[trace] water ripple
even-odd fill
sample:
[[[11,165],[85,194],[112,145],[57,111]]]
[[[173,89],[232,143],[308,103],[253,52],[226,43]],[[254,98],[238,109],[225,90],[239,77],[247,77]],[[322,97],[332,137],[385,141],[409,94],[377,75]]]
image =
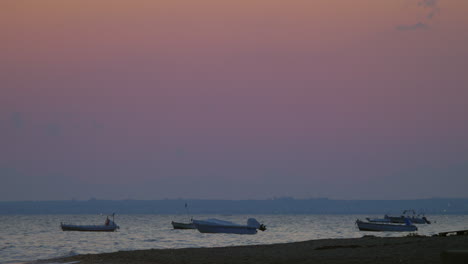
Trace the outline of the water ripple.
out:
[[[118,232],[107,233],[85,232],[64,232],[59,229],[60,222],[74,222],[79,224],[102,223],[102,216],[92,215],[24,215],[19,216],[1,215],[0,220],[0,259],[0,263],[13,263],[81,254],[111,252],[141,249],[211,247],[280,243],[317,239],[334,238],[347,238],[360,237],[370,233],[358,231],[354,223],[357,218],[362,219],[370,215],[262,215],[252,216],[267,225],[267,231],[252,235],[214,234],[202,234],[195,230],[173,230],[170,224],[172,220],[181,221],[182,216],[162,215],[124,215],[115,217],[121,228]],[[468,216],[452,215],[440,215],[428,217],[435,223],[430,225],[420,225],[418,233],[422,235],[431,235],[439,232],[462,229],[468,229]],[[194,219],[218,218],[243,224],[250,215],[195,215]],[[400,236],[405,234],[393,233],[372,233],[372,235],[387,236]]]

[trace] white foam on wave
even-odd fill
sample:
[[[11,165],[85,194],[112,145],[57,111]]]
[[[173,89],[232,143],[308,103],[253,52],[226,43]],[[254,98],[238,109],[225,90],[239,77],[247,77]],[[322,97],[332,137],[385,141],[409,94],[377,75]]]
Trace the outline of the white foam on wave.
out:
[[[41,262],[44,260],[40,260],[29,262],[12,263],[8,263],[11,264],[47,264],[75,264],[80,262],[81,261],[63,262],[54,262],[53,259],[63,258],[68,257],[79,255],[80,254],[72,250],[70,252],[62,256],[55,258],[51,259],[52,262]]]
[[[79,261],[72,261],[74,262],[70,262],[62,263],[56,262],[42,263],[40,264],[73,264],[81,262]]]
[[[73,250],[69,251],[71,252],[67,252],[69,253],[61,257],[69,257],[78,255],[80,254]]]
[[[74,261],[72,262],[60,262],[62,263],[56,262],[46,262],[48,263],[41,262],[41,264],[75,264],[81,262],[79,261]],[[11,264],[36,264],[39,262],[16,262],[14,263],[8,263]]]

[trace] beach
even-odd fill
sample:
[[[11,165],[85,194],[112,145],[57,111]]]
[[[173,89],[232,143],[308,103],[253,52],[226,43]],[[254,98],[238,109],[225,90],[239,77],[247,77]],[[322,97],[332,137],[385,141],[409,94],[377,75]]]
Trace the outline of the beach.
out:
[[[366,236],[361,238],[339,239],[328,239],[312,240],[301,242],[261,245],[205,248],[160,249],[125,251],[110,253],[80,255],[50,260],[42,260],[34,263],[63,263],[78,262],[84,264],[98,263],[105,264],[122,264],[126,263],[145,264],[175,264],[185,263],[196,264],[219,263],[243,263],[247,264],[280,263],[326,263],[330,264],[357,263],[451,263],[442,261],[441,253],[448,250],[468,250],[468,236],[431,237],[427,236],[383,237]],[[464,255],[462,263],[468,263]]]

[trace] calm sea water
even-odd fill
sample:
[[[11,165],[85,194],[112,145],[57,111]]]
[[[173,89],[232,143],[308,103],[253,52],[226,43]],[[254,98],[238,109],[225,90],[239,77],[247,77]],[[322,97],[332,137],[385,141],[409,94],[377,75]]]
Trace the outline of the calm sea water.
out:
[[[143,249],[178,248],[195,247],[216,247],[225,246],[280,243],[330,238],[354,238],[369,234],[380,236],[403,236],[407,233],[375,232],[360,232],[355,225],[355,219],[369,217],[382,217],[377,215],[193,215],[194,219],[218,218],[239,223],[245,223],[247,218],[254,217],[267,226],[267,231],[252,235],[216,234],[203,234],[195,230],[174,230],[170,224],[172,220],[183,222],[187,221],[187,217],[180,215],[117,215],[115,221],[120,227],[119,232],[62,232],[59,226],[61,222],[84,224],[102,224],[106,216],[90,215],[0,215],[0,263],[13,263],[81,254],[109,252]],[[468,215],[436,215],[427,217],[435,223],[428,225],[418,225],[418,234],[425,235],[430,235],[445,231],[464,229],[468,229]]]

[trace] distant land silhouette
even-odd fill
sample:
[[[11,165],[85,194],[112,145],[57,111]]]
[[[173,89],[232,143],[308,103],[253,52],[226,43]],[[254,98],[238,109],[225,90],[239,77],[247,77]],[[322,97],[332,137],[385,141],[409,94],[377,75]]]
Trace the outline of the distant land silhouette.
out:
[[[209,200],[187,199],[143,200],[99,200],[94,198],[86,201],[80,200],[45,201],[8,201],[0,202],[0,214],[109,214],[114,212],[118,214],[186,214],[185,206],[187,202],[190,214],[383,214],[387,213],[399,214],[406,209],[415,209],[418,213],[433,214],[468,214],[468,198],[442,198],[407,200],[334,200],[325,198],[307,199],[297,199],[285,197],[265,200]]]

